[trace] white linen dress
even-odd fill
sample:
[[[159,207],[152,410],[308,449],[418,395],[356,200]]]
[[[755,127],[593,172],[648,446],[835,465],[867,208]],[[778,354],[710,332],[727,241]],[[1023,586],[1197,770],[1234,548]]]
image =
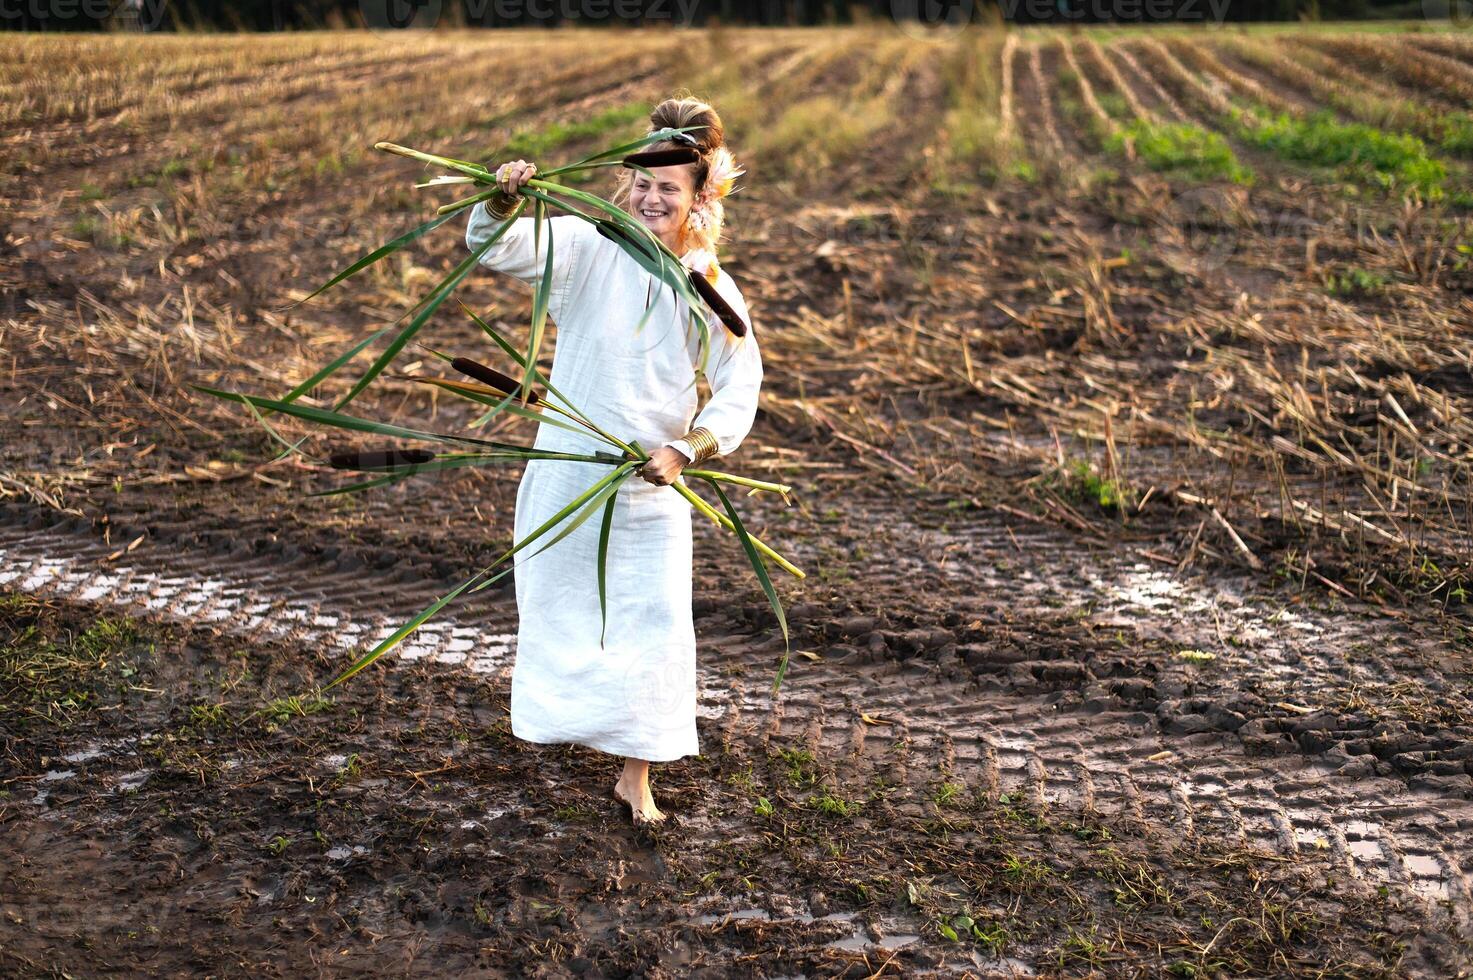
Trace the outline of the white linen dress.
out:
[[[596,555],[603,510],[545,551],[534,554],[564,526],[560,524],[514,556],[519,625],[511,689],[511,719],[514,736],[537,743],[577,743],[617,755],[658,762],[700,753],[696,724],[697,680],[692,605],[692,510],[673,487],[652,485],[635,473],[617,491],[607,556],[607,633],[601,649]],[[481,256],[481,264],[535,286],[543,272],[550,229],[554,256],[548,314],[556,324],[551,383],[595,424],[626,442],[637,440],[646,451],[672,444],[689,457],[682,435],[698,425],[714,434],[721,457],[733,453],[752,428],[763,374],[755,329],[740,290],[723,270],[714,286],[750,328],[740,339],[702,305],[711,340],[706,374],[712,395],[698,413],[695,374],[700,340],[683,301],[583,218],[557,214],[546,221],[534,255],[534,219],[523,216]],[[563,460],[529,460],[518,487],[514,524],[517,543],[611,471],[610,465]],[[583,453],[619,451],[593,435],[538,423],[535,448]],[[467,220],[466,245],[473,250],[489,239],[501,222],[477,203]],[[520,368],[502,355],[490,365],[518,377]],[[650,298],[658,304],[640,332],[634,332]]]

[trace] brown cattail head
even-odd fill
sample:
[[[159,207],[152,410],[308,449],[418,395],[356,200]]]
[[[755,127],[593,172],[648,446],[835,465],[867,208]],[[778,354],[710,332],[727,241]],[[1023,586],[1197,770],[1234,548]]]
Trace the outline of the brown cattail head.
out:
[[[436,453],[427,450],[411,449],[412,450],[355,451],[335,453],[330,458],[331,465],[336,469],[365,470],[390,469],[405,466],[420,465],[430,462],[436,458]]]
[[[689,278],[693,286],[712,310],[735,336],[742,337],[746,335],[747,325],[725,300],[711,282],[702,274],[690,271]]]
[[[505,394],[517,393],[520,389],[519,383],[501,372],[464,357],[456,357],[451,362],[454,369],[476,380]],[[534,391],[529,393],[528,404],[537,404],[540,400],[538,394]]]
[[[648,168],[693,164],[700,160],[700,153],[693,147],[682,147],[671,149],[637,152],[624,157],[622,161],[623,165],[631,169],[636,165]]]

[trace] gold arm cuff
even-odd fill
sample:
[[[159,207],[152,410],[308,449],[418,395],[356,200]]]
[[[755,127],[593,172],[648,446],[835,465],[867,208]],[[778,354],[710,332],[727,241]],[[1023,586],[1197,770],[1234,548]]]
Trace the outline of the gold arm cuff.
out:
[[[520,200],[519,195],[508,194],[499,190],[498,193],[485,201],[486,209],[493,217],[504,219],[510,216],[515,209]]]
[[[714,434],[704,427],[696,427],[680,438],[688,442],[696,453],[693,463],[700,463],[719,455],[719,448]]]

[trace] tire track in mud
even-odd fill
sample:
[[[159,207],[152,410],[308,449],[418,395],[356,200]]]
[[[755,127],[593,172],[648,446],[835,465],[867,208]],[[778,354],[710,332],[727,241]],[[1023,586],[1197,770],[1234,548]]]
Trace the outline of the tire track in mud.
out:
[[[1162,729],[1155,714],[1097,702],[1072,703],[1058,691],[977,680],[956,658],[907,660],[837,644],[817,663],[795,659],[783,690],[773,699],[769,682],[779,646],[771,637],[702,629],[699,707],[704,751],[804,749],[846,791],[881,780],[904,789],[909,801],[927,800],[947,781],[996,801],[1025,800],[1057,813],[1112,815],[1171,848],[1222,840],[1282,857],[1327,850],[1346,874],[1413,894],[1466,927],[1473,904],[1473,802],[1376,772],[1356,775],[1317,755],[1250,755],[1239,737],[1223,732]],[[107,558],[122,549],[56,524],[53,514],[0,511],[0,584],[8,589],[214,627],[239,641],[270,635],[307,647],[331,643],[344,651],[386,635],[447,588],[408,569],[375,583],[394,586],[390,607],[381,588],[366,596],[356,559],[335,564],[304,556],[254,555],[243,545],[228,557],[181,550]],[[516,605],[509,589],[425,625],[380,666],[423,659],[508,680],[515,646]],[[148,774],[134,771],[117,778],[139,782]]]

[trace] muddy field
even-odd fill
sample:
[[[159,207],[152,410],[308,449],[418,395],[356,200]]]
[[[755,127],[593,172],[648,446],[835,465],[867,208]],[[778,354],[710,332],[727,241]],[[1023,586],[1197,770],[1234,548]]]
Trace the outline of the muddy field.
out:
[[[4,237],[0,268],[0,962],[7,974],[897,975],[1457,976],[1473,967],[1473,618],[1465,591],[1473,558],[1473,241],[1468,225],[1472,145],[1456,126],[1473,75],[1473,40],[1456,32],[1032,33],[977,30],[943,40],[864,30],[595,35],[573,33],[24,40],[0,54]],[[778,579],[797,651],[779,697],[769,695],[783,637],[731,538],[698,526],[695,577],[702,755],[652,770],[669,829],[637,835],[612,795],[615,759],[513,739],[506,712],[517,622],[510,580],[451,606],[383,662],[321,699],[312,688],[508,546],[517,471],[455,470],[366,494],[308,499],[342,474],[288,461],[247,414],[191,393],[189,382],[276,395],[408,308],[465,253],[458,222],[352,285],[283,311],[363,251],[416,224],[439,199],[411,187],[422,171],[370,148],[380,138],[466,158],[568,160],[637,133],[648,107],[683,84],[714,101],[749,177],[729,202],[729,268],[751,302],[767,371],[757,427],[727,468],[795,486],[790,506],[755,495],[739,503],[751,527],[808,573]],[[1421,147],[1369,171],[1304,158],[1292,136],[1325,125],[1339,139],[1415,133]],[[360,397],[360,414],[450,431],[473,415],[390,379]],[[456,293],[491,322],[519,335],[531,297],[488,271]],[[422,339],[439,349],[487,357],[478,332],[447,304]],[[1185,168],[1159,169],[1154,136],[1196,147]],[[283,424],[317,456],[351,443]],[[495,82],[536,66],[543,83],[522,93]]]

